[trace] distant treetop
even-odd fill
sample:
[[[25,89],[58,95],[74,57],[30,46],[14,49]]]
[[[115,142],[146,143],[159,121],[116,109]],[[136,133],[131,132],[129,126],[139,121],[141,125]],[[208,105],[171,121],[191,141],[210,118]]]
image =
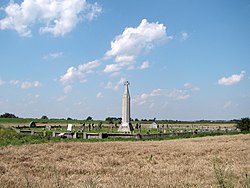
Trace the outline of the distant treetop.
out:
[[[0,118],[19,118],[13,114],[7,113],[0,115]]]

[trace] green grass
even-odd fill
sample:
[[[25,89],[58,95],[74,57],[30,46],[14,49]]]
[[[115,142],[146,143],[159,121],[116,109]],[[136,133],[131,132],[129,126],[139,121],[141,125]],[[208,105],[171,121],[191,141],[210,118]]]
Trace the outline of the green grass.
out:
[[[139,140],[134,138],[115,138],[95,139],[64,139],[57,137],[52,137],[52,134],[47,134],[47,136],[39,135],[33,135],[22,133],[16,133],[13,129],[5,128],[0,128],[0,147],[3,146],[15,145],[32,144],[36,144],[52,142],[96,142],[117,141],[137,141],[162,140],[168,140],[177,139],[188,138],[203,137],[208,136],[227,135],[242,134],[242,133],[237,132],[223,133],[209,133],[195,134],[191,134],[175,136],[160,138],[140,139]],[[250,132],[244,132],[243,134],[248,134],[250,133]]]
[[[34,144],[50,142],[58,142],[62,139],[59,138],[48,136],[45,137],[41,135],[33,135],[20,133],[16,133],[14,130],[5,128],[0,128],[0,146],[17,145],[30,144]]]
[[[30,122],[33,121],[37,123],[50,124],[69,124],[67,123],[74,124],[80,124],[84,123],[86,124],[90,123],[99,124],[101,121],[99,120],[90,121],[84,120],[73,120],[55,119],[47,119],[49,120],[44,119],[26,118],[0,118],[0,124],[6,123],[11,124],[25,124],[29,125]],[[105,121],[103,121],[101,122],[105,123]]]

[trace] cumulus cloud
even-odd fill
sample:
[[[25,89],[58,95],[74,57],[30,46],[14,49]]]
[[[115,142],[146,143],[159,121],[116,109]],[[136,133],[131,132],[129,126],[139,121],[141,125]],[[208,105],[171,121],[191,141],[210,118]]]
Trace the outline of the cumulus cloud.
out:
[[[97,98],[103,98],[104,97],[102,93],[100,92],[99,91],[96,95]]]
[[[27,89],[41,87],[42,85],[42,83],[38,81],[26,81],[14,80],[6,81],[0,80],[0,86],[4,84],[8,84],[11,85],[18,87],[20,87],[22,89]]]
[[[1,80],[0,81],[0,86],[5,84],[6,82],[7,81]]]
[[[141,70],[149,68],[149,61],[144,61],[138,68]]]
[[[53,52],[55,53],[51,53],[43,57],[43,59],[48,60],[53,59],[57,59],[63,57],[63,52]]]
[[[226,101],[224,105],[223,106],[224,109],[227,109],[231,107],[232,105],[232,101]]]
[[[12,1],[10,1],[9,5],[2,9],[5,11],[6,17],[0,20],[0,30],[9,29],[16,30],[21,36],[28,37],[32,36],[32,32],[31,29],[32,25],[39,24],[41,25],[40,30],[41,33],[50,33],[56,36],[62,36],[71,31],[78,23],[84,19],[93,20],[102,10],[101,6],[96,3],[94,4],[87,3],[86,0],[24,0],[21,4],[15,3]]]
[[[221,85],[233,85],[239,83],[243,78],[245,74],[245,71],[241,71],[241,73],[239,74],[234,74],[228,77],[222,77],[222,78],[218,80],[218,84]]]
[[[125,78],[121,78],[118,82],[114,83],[113,84],[110,80],[105,87],[105,88],[110,89],[117,91],[121,85],[123,85],[126,80]]]
[[[77,68],[73,67],[73,66],[69,68],[68,69],[65,74],[60,77],[60,81],[62,84],[66,84],[70,82],[75,79],[79,79],[81,83],[87,81],[84,79],[83,78],[88,74],[93,72],[93,69],[97,68],[100,64],[101,63],[97,60],[83,64],[80,64]]]
[[[190,83],[185,83],[184,86],[185,88],[191,90],[195,91],[199,91],[201,89],[197,87]]]
[[[162,97],[174,100],[185,100],[189,98],[190,96],[187,90],[175,89],[168,91],[161,89],[158,88],[158,89],[153,90],[147,93],[143,93],[140,95],[135,96],[132,100],[132,102],[138,105],[142,105],[149,104],[149,106],[156,103],[154,102],[161,97]],[[166,102],[165,104],[162,106],[166,106]]]
[[[67,97],[65,94],[64,96],[62,96],[58,98],[57,97],[57,102],[61,102],[65,100]]]
[[[181,40],[185,41],[186,40],[189,38],[189,34],[186,32],[181,32],[180,35],[181,36]]]
[[[138,105],[142,105],[148,102],[150,98],[158,96],[163,96],[165,95],[162,89],[156,89],[148,93],[143,93],[140,95],[139,95],[132,99],[132,102],[138,104]]]
[[[21,83],[21,88],[23,89],[27,89],[35,87],[36,88],[37,87],[41,87],[42,84],[38,81],[28,82],[26,81]]]
[[[37,99],[41,96],[38,94],[37,94],[33,97],[36,99]]]
[[[67,94],[71,92],[72,90],[72,86],[68,85],[64,87],[64,93]]]
[[[86,9],[88,10],[86,15],[85,17],[90,21],[91,21],[99,15],[102,11],[102,7],[99,5],[98,4],[96,1],[94,4],[87,4]]]
[[[190,96],[187,91],[187,90],[176,89],[172,89],[174,90],[172,91],[167,95],[170,97],[176,100],[184,100],[189,98]]]
[[[108,66],[107,64],[104,70],[105,73],[108,73],[117,72],[121,70],[121,67],[117,64],[109,64]]]
[[[173,38],[167,35],[166,30],[166,26],[157,22],[155,24],[154,22],[150,23],[144,18],[139,25],[139,26],[135,28],[131,27],[126,28],[121,35],[116,36],[114,40],[111,43],[111,49],[105,53],[105,59],[114,58],[115,64],[110,64],[105,66],[104,72],[109,73],[118,71],[127,66],[131,66],[135,62],[137,57],[143,52],[148,51],[160,43],[163,43]]]
[[[11,80],[8,82],[12,85],[17,85],[21,82],[18,80]]]

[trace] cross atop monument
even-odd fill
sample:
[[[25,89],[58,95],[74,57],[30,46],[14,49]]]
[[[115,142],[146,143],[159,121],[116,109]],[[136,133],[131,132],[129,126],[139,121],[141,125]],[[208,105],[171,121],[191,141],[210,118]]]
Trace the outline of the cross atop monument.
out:
[[[130,83],[127,81],[125,81],[124,84],[126,86],[128,86]]]

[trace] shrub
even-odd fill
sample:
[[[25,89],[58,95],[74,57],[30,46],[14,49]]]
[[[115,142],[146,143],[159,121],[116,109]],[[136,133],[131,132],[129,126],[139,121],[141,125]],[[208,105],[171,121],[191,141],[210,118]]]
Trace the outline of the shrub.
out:
[[[5,114],[0,115],[0,118],[19,118],[13,114],[9,113],[5,113]]]
[[[250,119],[248,118],[243,118],[238,122],[236,127],[240,129],[242,131],[250,131]]]

